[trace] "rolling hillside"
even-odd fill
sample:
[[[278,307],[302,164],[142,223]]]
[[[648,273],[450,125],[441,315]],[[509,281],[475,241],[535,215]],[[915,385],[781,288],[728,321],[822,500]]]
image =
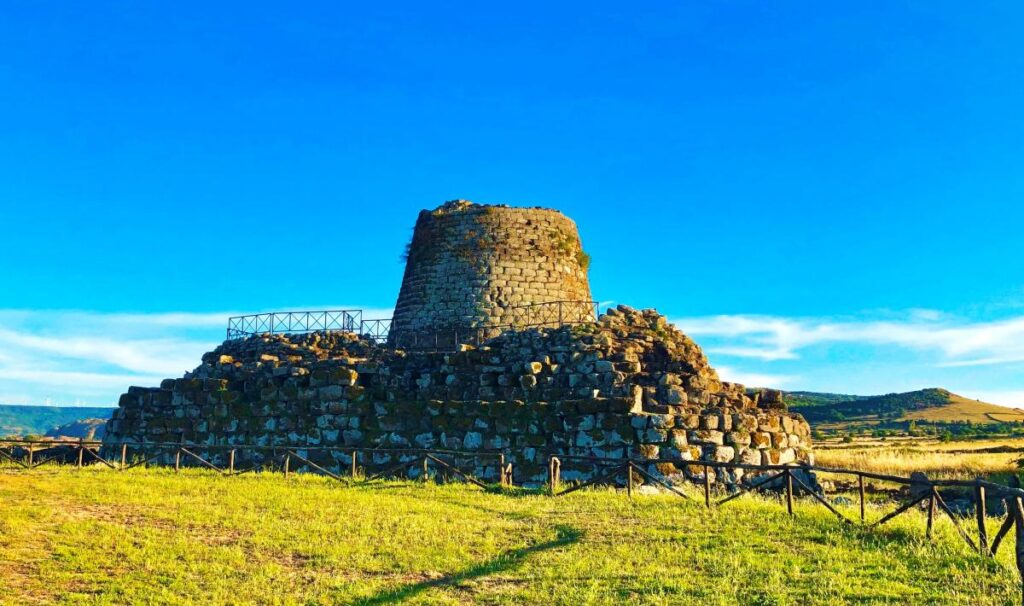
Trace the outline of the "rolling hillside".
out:
[[[108,419],[114,409],[105,407],[74,407],[40,406],[6,405],[0,404],[0,436],[19,436],[30,435],[41,436],[57,427],[69,424],[83,419],[92,418]]]
[[[791,410],[801,413],[811,423],[875,422],[892,421],[905,422],[914,420],[936,423],[956,423],[991,424],[1011,422],[1024,422],[1024,410],[1009,408],[976,400],[972,400],[940,388],[930,388],[911,392],[887,394],[876,396],[848,396],[845,400],[837,394],[818,394],[811,392],[794,392],[786,395]]]

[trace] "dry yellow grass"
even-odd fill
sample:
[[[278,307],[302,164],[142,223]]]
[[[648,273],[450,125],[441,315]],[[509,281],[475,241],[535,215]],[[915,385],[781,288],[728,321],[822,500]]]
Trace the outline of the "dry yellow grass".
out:
[[[827,467],[839,467],[894,475],[907,476],[914,472],[920,471],[933,478],[971,478],[1012,472],[1016,470],[1016,460],[1022,456],[1018,453],[959,453],[918,451],[909,449],[883,449],[874,447],[864,449],[822,450],[816,454],[816,463]]]
[[[906,476],[919,470],[934,478],[957,478],[968,479],[980,476],[990,477],[1014,473],[1018,470],[1016,461],[1024,457],[1024,438],[1009,438],[942,442],[935,439],[909,438],[890,438],[884,441],[870,438],[857,440],[852,443],[833,442],[820,444],[815,449],[816,463],[823,466],[838,467],[895,475]],[[997,449],[1011,449],[1011,452],[991,452]]]
[[[1009,422],[1024,421],[1024,411],[970,399],[951,393],[949,403],[942,406],[907,412],[901,420],[954,421],[968,421],[979,424],[985,424],[999,422]]]

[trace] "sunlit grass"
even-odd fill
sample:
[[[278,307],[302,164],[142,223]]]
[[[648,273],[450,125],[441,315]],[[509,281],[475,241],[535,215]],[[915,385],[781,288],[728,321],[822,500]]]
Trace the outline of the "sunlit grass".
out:
[[[937,526],[934,544],[923,539],[923,517],[916,510],[877,531],[843,525],[821,507],[801,500],[792,520],[774,498],[742,498],[715,510],[671,495],[643,495],[631,500],[611,489],[584,491],[558,499],[530,492],[503,494],[460,484],[439,486],[402,481],[355,487],[313,476],[254,475],[224,478],[206,471],[132,470],[128,472],[42,468],[32,472],[0,471],[0,603],[151,604],[382,604],[386,603],[587,604],[621,603],[782,604],[899,603],[1004,604],[1019,600],[1019,583],[1007,548],[996,563],[973,554],[944,519]],[[868,517],[876,519],[884,513],[873,505]],[[855,518],[852,504],[839,509]]]
[[[815,462],[820,465],[830,467],[839,467],[894,475],[907,476],[916,471],[924,472],[931,478],[971,478],[1002,473],[1010,473],[1016,470],[1016,460],[1022,458],[1020,454],[995,453],[971,454],[940,452],[924,452],[907,449],[882,449],[880,446],[862,449],[840,450],[824,450],[816,453]]]
[[[988,477],[1004,476],[1018,472],[1017,462],[1024,454],[1011,450],[1024,447],[1024,440],[1016,438],[953,441],[944,442],[934,439],[909,438],[892,440],[858,439],[851,443],[833,443],[817,446],[815,450],[815,464],[830,467],[839,467],[894,475],[907,476],[916,471],[921,471],[936,479],[949,478],[971,479],[979,476]],[[1012,452],[984,452],[998,449],[1004,447]]]

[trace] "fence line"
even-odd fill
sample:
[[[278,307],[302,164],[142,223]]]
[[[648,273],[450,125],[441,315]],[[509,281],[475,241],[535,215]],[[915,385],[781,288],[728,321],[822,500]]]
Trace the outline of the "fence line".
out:
[[[868,528],[878,527],[927,501],[926,537],[930,539],[939,510],[951,521],[960,537],[981,556],[994,558],[1010,529],[1015,529],[1015,560],[1018,572],[1024,577],[1024,489],[981,480],[944,480],[918,479],[850,469],[803,464],[757,465],[662,458],[651,459],[598,457],[547,452],[547,494],[556,498],[591,486],[614,484],[621,478],[631,499],[639,476],[682,498],[692,501],[692,497],[664,478],[660,478],[643,467],[666,462],[683,469],[684,476],[692,468],[700,468],[705,508],[720,507],[743,495],[782,485],[788,515],[794,515],[794,500],[803,492],[847,524],[856,525],[808,484],[809,472],[855,476],[858,484],[860,524]],[[28,471],[50,462],[73,463],[78,469],[93,461],[118,472],[153,463],[173,453],[175,472],[189,461],[227,476],[265,470],[283,472],[285,477],[299,470],[292,468],[292,460],[334,480],[366,483],[408,472],[411,467],[421,466],[423,479],[428,477],[431,466],[486,490],[489,485],[461,467],[459,460],[496,462],[500,488],[515,487],[513,465],[502,450],[468,451],[414,448],[378,448],[331,446],[228,444],[199,444],[180,442],[159,442],[75,440],[0,439],[0,458]],[[865,478],[912,487],[910,496],[875,522],[867,523]],[[939,493],[938,488],[963,488],[973,490],[977,543]],[[717,501],[712,499],[711,471],[721,469],[755,471],[767,474]],[[565,486],[561,479],[563,461],[605,467],[590,480]],[[1006,517],[990,544],[986,526],[986,498],[1002,498],[1006,506]],[[347,477],[309,459],[311,452],[339,453],[350,458]],[[238,451],[251,451],[265,456],[241,470],[236,464]],[[195,451],[218,450],[227,453],[227,463],[219,465]],[[387,461],[374,463],[374,455],[389,455]],[[393,464],[370,475],[371,467]],[[398,456],[401,460],[395,464],[390,456]],[[361,456],[363,473],[358,469]],[[135,458],[129,459],[131,449]]]
[[[593,322],[598,317],[599,305],[597,301],[561,300],[500,308],[503,321],[477,325],[479,318],[473,317],[461,318],[462,328],[453,325],[439,326],[424,330],[393,329],[393,318],[364,319],[362,310],[355,309],[343,310],[276,312],[229,317],[226,337],[228,341],[259,335],[284,334],[297,334],[320,331],[341,331],[354,333],[380,343],[387,343],[394,347],[407,349],[450,350],[461,344],[477,345],[508,330],[559,326]]]

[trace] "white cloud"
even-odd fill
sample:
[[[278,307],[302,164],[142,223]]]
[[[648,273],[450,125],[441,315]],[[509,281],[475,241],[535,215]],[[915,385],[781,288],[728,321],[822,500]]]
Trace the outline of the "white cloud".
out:
[[[102,313],[77,310],[0,310],[0,394],[0,402],[41,403],[48,398],[63,405],[86,397],[86,404],[112,404],[129,385],[157,385],[162,378],[179,376],[199,365],[202,353],[212,349],[223,340],[229,317],[242,314],[231,312],[203,313],[174,312],[170,313]],[[353,306],[323,306],[324,309],[363,309],[363,319],[390,318],[393,310]]]
[[[196,366],[198,348],[210,346],[210,341],[198,342],[177,338],[120,340],[115,337],[46,337],[0,329],[0,345],[10,350],[22,350],[29,353],[57,358],[87,360],[115,366],[134,372],[159,374],[178,373]],[[200,356],[205,350],[198,352]]]
[[[767,361],[798,359],[800,350],[816,345],[844,343],[891,346],[936,353],[939,357],[935,364],[945,366],[990,365],[1024,361],[1024,316],[989,322],[972,322],[951,318],[941,313],[924,310],[913,310],[900,320],[880,320],[797,318],[749,315],[719,316],[676,319],[675,323],[692,337],[715,337],[728,343],[709,348],[709,352],[739,357],[754,358]]]
[[[749,387],[761,387],[782,388],[793,382],[796,378],[791,376],[771,374],[745,372],[728,366],[718,366],[716,369],[720,378],[725,381],[744,384],[743,385]]]
[[[960,389],[955,392],[965,397],[975,399],[994,404],[1010,407],[1024,407],[1024,390],[1010,390],[1006,391],[994,390],[982,390]]]
[[[165,377],[122,374],[92,373],[88,372],[33,370],[23,370],[0,369],[0,379],[45,385],[60,386],[61,389],[71,389],[83,395],[108,394],[113,389],[126,390],[129,385],[157,385]]]

